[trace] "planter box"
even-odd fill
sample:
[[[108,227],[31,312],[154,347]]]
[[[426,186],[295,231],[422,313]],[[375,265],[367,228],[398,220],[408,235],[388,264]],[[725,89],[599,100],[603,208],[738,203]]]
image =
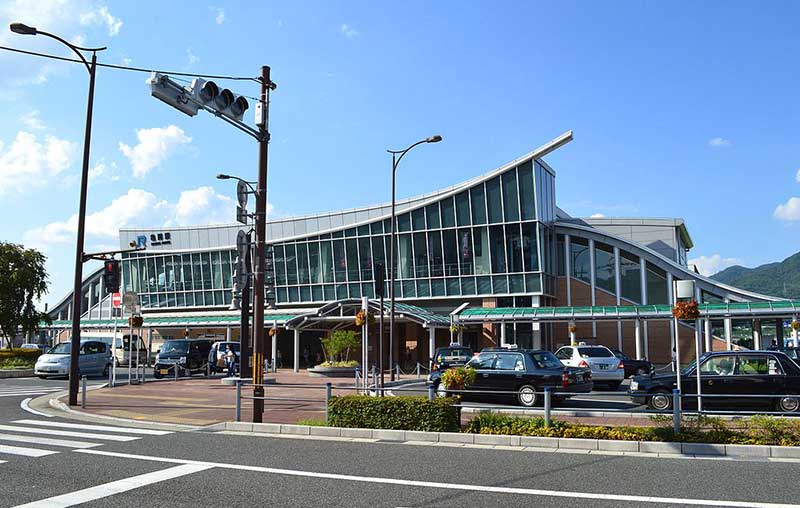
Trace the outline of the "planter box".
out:
[[[314,367],[306,369],[309,375],[313,377],[322,377],[345,378],[355,378],[356,367]]]
[[[0,369],[0,379],[10,378],[34,377],[34,369]]]

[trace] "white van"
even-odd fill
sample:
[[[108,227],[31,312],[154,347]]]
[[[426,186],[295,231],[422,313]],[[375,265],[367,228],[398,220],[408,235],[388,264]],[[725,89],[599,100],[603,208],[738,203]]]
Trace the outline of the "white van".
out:
[[[98,340],[104,342],[108,345],[109,349],[114,351],[115,362],[116,366],[129,366],[129,358],[132,358],[131,366],[137,366],[137,348],[138,350],[138,362],[142,365],[149,365],[150,363],[147,349],[144,342],[138,335],[134,334],[133,337],[132,352],[131,345],[130,334],[117,332],[115,341],[113,332],[81,332],[81,339],[87,339]]]

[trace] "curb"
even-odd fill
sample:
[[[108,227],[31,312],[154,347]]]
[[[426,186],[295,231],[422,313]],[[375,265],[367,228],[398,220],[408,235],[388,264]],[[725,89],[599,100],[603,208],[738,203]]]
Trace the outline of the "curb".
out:
[[[12,369],[8,370],[4,369],[0,371],[0,379],[20,378],[35,377],[34,369]]]
[[[265,423],[226,422],[204,427],[202,431],[215,432],[229,431],[269,436],[367,439],[382,442],[417,444],[438,444],[456,446],[480,445],[510,449],[556,452],[638,455],[672,458],[722,458],[746,461],[776,459],[800,460],[800,447],[753,445],[734,445],[703,443],[659,442],[588,439],[458,433],[324,427]]]

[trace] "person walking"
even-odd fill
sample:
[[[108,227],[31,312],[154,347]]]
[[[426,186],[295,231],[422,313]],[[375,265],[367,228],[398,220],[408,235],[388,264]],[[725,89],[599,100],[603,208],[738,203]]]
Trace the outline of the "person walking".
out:
[[[229,377],[235,376],[236,372],[236,367],[235,363],[236,357],[230,346],[227,346],[225,355],[228,373]]]
[[[282,350],[278,349],[276,355],[276,367],[278,368],[282,368],[282,356],[281,351]]]

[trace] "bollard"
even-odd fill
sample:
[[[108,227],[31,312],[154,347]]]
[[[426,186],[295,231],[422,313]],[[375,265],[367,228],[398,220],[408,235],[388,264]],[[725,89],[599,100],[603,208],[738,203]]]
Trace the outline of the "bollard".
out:
[[[235,417],[235,421],[240,423],[241,419],[241,379],[236,379],[236,396]]]
[[[399,364],[400,363],[396,364],[396,375],[397,379],[399,379],[401,374],[401,372]]]
[[[675,434],[680,434],[681,412],[681,407],[680,390],[674,388],[673,393],[673,429]]]
[[[420,377],[420,364],[421,363],[417,362],[416,367],[416,378],[419,379]]]
[[[373,385],[377,390],[378,386],[378,377],[377,372],[373,366]]]
[[[112,359],[112,366],[109,370],[108,379],[108,386],[109,388],[113,388],[113,368],[114,370],[113,361]]]
[[[429,401],[433,401],[435,397],[435,388],[433,383],[430,383],[428,387],[428,399]]]
[[[325,397],[325,420],[326,426],[329,422],[329,407],[331,399],[332,385],[330,382],[326,382]]]
[[[176,382],[178,379],[178,365],[176,362],[173,366],[174,370],[174,378]]]
[[[82,393],[81,398],[81,407],[84,408],[86,407],[86,391],[87,387],[86,385],[87,377],[82,375],[81,380],[81,389]]]
[[[552,422],[551,421],[551,410],[552,406],[551,393],[551,387],[544,387],[544,409],[545,427],[550,427]]]

